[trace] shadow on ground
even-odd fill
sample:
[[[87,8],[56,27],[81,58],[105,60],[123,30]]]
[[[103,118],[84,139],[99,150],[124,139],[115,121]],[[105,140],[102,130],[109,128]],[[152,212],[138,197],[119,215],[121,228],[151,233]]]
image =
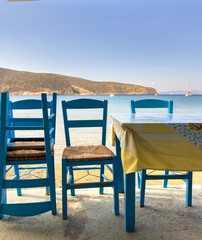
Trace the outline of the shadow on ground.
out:
[[[138,203],[138,193],[136,197],[136,232],[132,233],[126,233],[124,227],[124,196],[120,193],[120,216],[113,215],[113,200],[112,189],[107,189],[102,197],[98,193],[98,189],[82,190],[77,190],[75,198],[68,195],[68,220],[62,220],[61,189],[57,189],[57,207],[58,213],[55,217],[49,212],[41,215],[30,217],[21,218],[7,216],[0,222],[0,239],[9,240],[30,240],[41,240],[46,239],[50,240],[59,239],[73,240],[114,239],[142,239],[146,240],[171,239],[202,239],[202,192],[199,186],[194,186],[193,197],[193,207],[185,207],[185,188],[180,186],[172,186],[165,190],[160,186],[149,186],[146,191],[147,194],[144,208],[139,208]],[[42,201],[48,199],[43,189],[27,191],[23,189],[23,197],[16,197],[16,191],[8,191],[8,197],[11,202]]]

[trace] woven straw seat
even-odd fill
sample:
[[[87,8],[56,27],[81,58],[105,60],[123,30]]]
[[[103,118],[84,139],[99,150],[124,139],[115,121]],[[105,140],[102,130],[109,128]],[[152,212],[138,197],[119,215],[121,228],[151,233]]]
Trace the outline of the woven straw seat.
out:
[[[87,146],[68,146],[64,149],[63,154],[63,158],[67,158],[70,161],[86,161],[101,160],[105,160],[111,158],[114,154],[111,150],[106,147],[102,145],[89,145]]]
[[[26,141],[20,142],[20,141],[18,142],[10,142],[8,146],[8,150],[10,151],[23,149],[27,149],[44,150],[45,148],[45,142],[43,141]]]
[[[44,142],[18,142],[13,145],[8,147],[7,158],[8,161],[25,160],[37,160],[44,159],[46,158],[46,154]],[[54,144],[52,144],[51,149],[51,154],[54,154]]]

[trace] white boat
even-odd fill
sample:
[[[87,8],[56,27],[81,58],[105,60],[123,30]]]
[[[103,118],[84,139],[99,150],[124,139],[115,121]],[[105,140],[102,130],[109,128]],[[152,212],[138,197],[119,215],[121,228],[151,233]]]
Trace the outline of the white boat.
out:
[[[192,96],[192,94],[190,88],[190,76],[188,79],[188,83],[187,94],[186,92],[185,96]]]
[[[186,96],[192,96],[192,94],[189,90],[185,95]]]

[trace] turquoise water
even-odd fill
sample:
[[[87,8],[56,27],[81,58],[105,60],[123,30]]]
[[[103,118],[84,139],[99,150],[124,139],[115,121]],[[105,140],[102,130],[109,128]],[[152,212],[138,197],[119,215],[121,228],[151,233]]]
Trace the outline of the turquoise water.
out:
[[[130,101],[133,100],[148,99],[152,99],[173,100],[174,104],[174,113],[202,113],[202,95],[196,95],[189,97],[184,96],[180,95],[165,95],[153,96],[143,95],[139,96],[135,95],[118,95],[113,97],[107,96],[58,96],[57,120],[56,131],[56,141],[55,150],[56,162],[60,162],[61,158],[62,152],[65,146],[65,140],[63,122],[62,116],[61,101],[64,100],[68,101],[69,100],[81,98],[87,98],[103,100],[108,100],[108,115],[112,114],[115,113],[130,113]],[[101,134],[101,130],[98,128],[90,128],[88,129],[73,129],[71,132],[72,141],[71,144],[75,145],[84,144],[82,145],[91,144],[100,144]],[[71,110],[70,115],[70,119],[77,119],[82,115],[82,119],[99,118],[101,117],[100,112],[94,110],[89,113],[84,110],[80,111]],[[11,100],[15,101],[23,99],[40,99],[40,96],[11,96]],[[111,120],[109,116],[108,116],[107,133],[107,146],[114,150],[110,145],[110,134]],[[22,117],[26,113],[21,111],[21,112],[16,113],[15,117]],[[23,132],[24,136],[30,135],[27,132]],[[33,113],[30,111],[27,115],[33,116]],[[158,112],[160,110],[154,110]],[[31,135],[34,133],[32,131]]]
[[[104,100],[104,99],[108,100],[109,110],[109,114],[116,113],[129,113],[130,111],[130,102],[131,100],[152,99],[173,100],[174,104],[174,113],[197,113],[201,112],[202,114],[202,95],[196,95],[189,97],[184,96],[180,95],[165,95],[153,96],[143,95],[139,96],[135,95],[131,95],[127,96],[123,95],[119,96],[118,95],[113,97],[105,96],[90,96],[90,98],[92,98]],[[71,97],[69,96],[64,96],[66,97],[61,96],[62,99],[71,99]]]
[[[130,111],[130,100],[151,99],[173,100],[174,104],[174,113],[197,113],[201,112],[202,114],[202,95],[194,95],[190,97],[187,97],[183,95],[161,95],[157,96],[139,95],[141,96],[133,95],[115,95],[114,97],[106,96],[58,96],[58,109],[62,108],[61,107],[61,100],[66,100],[66,101],[79,98],[88,98],[104,100],[104,99],[108,100],[108,110],[109,114],[118,113],[129,113]],[[41,97],[37,96],[11,96],[11,99],[16,100],[27,98],[35,98],[37,99]]]

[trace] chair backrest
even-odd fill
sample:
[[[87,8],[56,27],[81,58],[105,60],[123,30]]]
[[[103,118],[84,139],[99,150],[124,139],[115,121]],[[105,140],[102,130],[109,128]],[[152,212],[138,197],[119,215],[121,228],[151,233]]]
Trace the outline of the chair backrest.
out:
[[[70,136],[69,129],[72,128],[78,128],[101,127],[102,129],[102,145],[106,145],[106,134],[107,114],[107,108],[108,104],[107,100],[102,101],[98,100],[88,99],[76,99],[78,100],[66,101],[62,101],[62,105],[64,124],[65,131],[66,145],[70,147]],[[70,109],[102,109],[103,111],[103,115],[102,119],[96,120],[68,120],[68,115],[67,110]]]
[[[55,130],[54,124],[56,115],[53,113],[48,114],[48,109],[54,104],[48,103],[46,94],[41,94],[41,100],[29,100],[29,108],[27,104],[27,100],[24,100],[13,103],[13,109],[42,109],[42,118],[15,118],[10,114],[11,112],[9,107],[10,105],[9,98],[9,94],[6,92],[2,94],[1,119],[1,131],[0,142],[2,145],[0,148],[4,151],[7,147],[7,143],[12,140],[9,135],[10,131],[22,130],[23,131],[27,130],[31,131],[40,130],[44,132],[44,136],[45,146],[46,150],[48,150],[46,154],[50,154],[52,142],[54,142],[54,137],[51,136]],[[23,108],[23,102],[25,102],[25,108]],[[56,99],[56,94],[55,97]]]
[[[168,113],[173,113],[173,101],[171,100],[165,101],[167,100],[151,99],[142,99],[144,100],[133,101],[132,99],[131,104],[131,113],[136,113],[136,109],[139,108],[166,108],[168,109]]]
[[[29,117],[15,118],[13,117],[14,111],[21,110],[23,110],[23,112],[26,112],[26,110],[43,110],[43,102],[44,101],[48,103],[47,104],[47,109],[50,109],[49,124],[50,130],[51,128],[50,136],[53,142],[55,142],[55,136],[56,116],[56,115],[57,94],[53,93],[52,99],[51,101],[47,101],[47,97],[45,93],[41,95],[41,100],[33,99],[28,99],[17,101],[10,101],[9,104],[9,116],[8,121],[10,126],[33,126],[31,125],[38,126],[43,126],[43,119],[41,118],[27,118]],[[12,130],[9,133],[11,138],[15,138],[15,132],[16,131]],[[42,102],[42,98],[44,98],[44,100]]]

